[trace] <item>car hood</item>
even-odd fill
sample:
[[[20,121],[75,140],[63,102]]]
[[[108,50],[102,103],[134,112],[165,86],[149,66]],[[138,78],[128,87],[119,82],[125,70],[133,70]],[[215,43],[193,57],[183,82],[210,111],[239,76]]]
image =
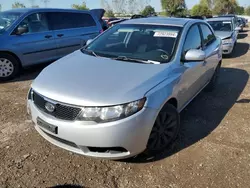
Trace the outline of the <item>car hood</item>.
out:
[[[166,78],[170,64],[145,64],[125,62],[113,60],[101,57],[96,57],[84,54],[79,50],[61,59],[45,68],[33,82],[32,87],[36,92],[50,99],[74,105],[87,106],[105,106],[126,103],[143,98],[147,91],[148,91]]]
[[[221,38],[222,40],[228,38],[232,36],[233,32],[229,31],[215,31],[215,35]]]

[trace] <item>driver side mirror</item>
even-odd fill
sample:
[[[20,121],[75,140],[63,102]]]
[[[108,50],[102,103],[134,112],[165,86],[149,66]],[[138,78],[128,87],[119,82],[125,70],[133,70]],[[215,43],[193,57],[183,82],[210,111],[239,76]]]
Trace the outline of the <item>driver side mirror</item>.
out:
[[[204,61],[206,57],[206,55],[204,51],[195,49],[192,49],[188,51],[187,52],[184,57],[183,61],[186,62],[200,61]]]
[[[28,27],[23,27],[19,26],[16,30],[16,34],[15,32],[16,35],[21,35],[25,33],[28,33]]]

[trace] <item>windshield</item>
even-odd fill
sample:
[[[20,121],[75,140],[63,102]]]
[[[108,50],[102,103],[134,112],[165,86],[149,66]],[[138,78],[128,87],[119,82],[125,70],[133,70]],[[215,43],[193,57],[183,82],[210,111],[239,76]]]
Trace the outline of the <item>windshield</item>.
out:
[[[0,34],[7,30],[12,24],[15,21],[21,16],[21,13],[15,12],[0,12]]]
[[[215,31],[232,31],[232,22],[230,21],[208,21],[208,22],[212,27]]]
[[[138,59],[146,61],[154,61],[162,63],[165,63],[170,61],[173,54],[181,31],[181,27],[171,26],[144,25],[134,24],[119,24],[110,29],[95,40],[86,47],[86,50],[94,52],[96,55],[101,56],[113,58],[120,57],[125,57],[131,59]]]

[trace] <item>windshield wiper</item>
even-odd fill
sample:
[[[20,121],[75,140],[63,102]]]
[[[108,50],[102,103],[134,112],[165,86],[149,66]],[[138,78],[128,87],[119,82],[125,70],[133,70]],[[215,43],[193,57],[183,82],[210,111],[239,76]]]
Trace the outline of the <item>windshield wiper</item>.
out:
[[[86,52],[91,55],[97,57],[99,57],[94,51],[85,49],[84,48],[80,50],[83,52]]]
[[[127,61],[140,63],[153,64],[159,64],[161,63],[157,61],[147,60],[143,60],[131,58],[124,56],[117,56],[119,57],[112,58],[110,59],[122,61]]]

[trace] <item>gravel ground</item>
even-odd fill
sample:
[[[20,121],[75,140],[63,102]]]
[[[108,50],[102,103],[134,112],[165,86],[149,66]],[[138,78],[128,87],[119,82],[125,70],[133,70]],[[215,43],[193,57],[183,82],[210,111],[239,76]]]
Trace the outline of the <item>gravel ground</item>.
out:
[[[214,92],[210,93],[202,92],[181,114],[182,127],[181,133],[176,142],[171,148],[160,155],[152,161],[113,161],[94,159],[71,153],[52,145],[38,135],[26,115],[26,95],[31,82],[43,67],[38,67],[27,71],[18,79],[8,83],[0,83],[0,90],[0,187],[50,187],[68,184],[91,188],[106,187],[110,188],[151,187],[177,188],[186,187],[227,187],[249,187],[250,181],[250,123],[250,84],[249,80],[250,64],[250,53],[249,49],[250,37],[250,31],[240,34],[240,39],[233,57],[224,59],[218,86]]]

